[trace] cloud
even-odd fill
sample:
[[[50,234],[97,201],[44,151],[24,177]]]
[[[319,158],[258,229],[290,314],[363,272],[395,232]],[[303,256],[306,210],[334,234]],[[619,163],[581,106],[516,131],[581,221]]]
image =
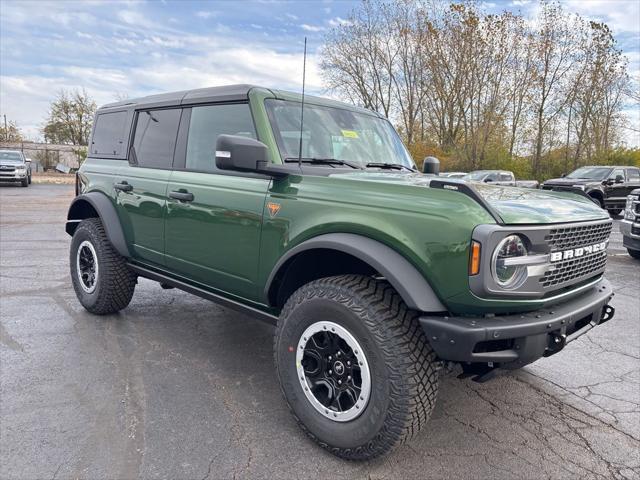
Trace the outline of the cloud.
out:
[[[339,26],[342,25],[351,25],[351,21],[344,19],[340,17],[336,17],[328,20],[328,24],[333,27]]]
[[[213,11],[198,11],[196,14],[196,16],[203,19],[208,19],[217,16],[217,12]]]
[[[319,32],[324,30],[324,27],[315,25],[303,24],[300,25],[300,26],[303,30],[311,32]]]
[[[285,16],[290,19],[294,21],[296,21],[300,18],[299,17],[293,14],[289,13],[285,13]]]

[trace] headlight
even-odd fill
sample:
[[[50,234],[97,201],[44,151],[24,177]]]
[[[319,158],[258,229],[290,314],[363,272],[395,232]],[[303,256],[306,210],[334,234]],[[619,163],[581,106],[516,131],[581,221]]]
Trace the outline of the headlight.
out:
[[[24,171],[26,170],[26,166],[20,165],[22,166],[16,166],[15,169],[17,171]]]
[[[499,286],[505,289],[512,289],[517,288],[527,279],[527,266],[510,260],[529,255],[526,246],[522,238],[517,235],[509,235],[500,242],[494,251],[492,261],[492,274],[494,279]]]
[[[579,189],[583,191],[585,190],[585,185],[572,185],[573,188],[575,188]]]

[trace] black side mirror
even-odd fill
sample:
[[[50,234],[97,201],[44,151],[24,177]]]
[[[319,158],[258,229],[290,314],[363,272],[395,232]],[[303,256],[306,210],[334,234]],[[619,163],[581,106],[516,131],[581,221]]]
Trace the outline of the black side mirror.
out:
[[[484,181],[484,183],[488,183],[493,182],[493,179],[491,178],[485,178]]]
[[[566,175],[566,173],[562,173],[561,176],[561,178],[564,178]]]
[[[302,173],[297,165],[278,165],[270,163],[268,159],[268,147],[263,143],[254,139],[242,136],[232,135],[219,135],[216,142],[215,162],[218,169],[258,173],[268,175],[274,177],[284,177],[290,174]]]
[[[624,183],[624,177],[621,175],[617,175],[615,179],[615,183]]]
[[[231,135],[221,135],[217,137],[215,159],[217,168],[223,170],[230,170],[250,172],[257,172],[258,162],[267,163],[267,146],[261,142],[247,137]]]

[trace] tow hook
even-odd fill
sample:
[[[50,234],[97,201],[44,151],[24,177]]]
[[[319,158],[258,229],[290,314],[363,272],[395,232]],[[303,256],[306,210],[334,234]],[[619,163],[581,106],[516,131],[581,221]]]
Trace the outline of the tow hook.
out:
[[[557,352],[563,349],[566,344],[566,334],[555,333],[551,333],[550,336],[549,342],[545,356],[548,356]]]
[[[599,323],[601,324],[606,322],[612,318],[614,318],[613,317],[615,313],[615,308],[609,305],[605,305],[603,309],[602,316]]]

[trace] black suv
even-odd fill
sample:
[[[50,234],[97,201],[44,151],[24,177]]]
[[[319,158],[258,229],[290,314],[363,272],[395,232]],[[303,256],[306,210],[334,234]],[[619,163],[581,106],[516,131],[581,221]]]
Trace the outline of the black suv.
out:
[[[625,207],[626,200],[631,191],[640,187],[640,169],[636,167],[624,166],[584,166],[561,178],[551,179],[544,182],[540,188],[547,190],[566,191],[582,191],[612,215],[618,215]]]

